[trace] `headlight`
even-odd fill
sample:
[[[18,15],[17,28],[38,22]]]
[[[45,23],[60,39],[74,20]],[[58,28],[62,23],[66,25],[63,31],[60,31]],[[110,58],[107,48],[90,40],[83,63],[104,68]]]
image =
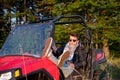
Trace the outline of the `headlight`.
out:
[[[8,80],[12,78],[12,73],[11,72],[7,72],[2,74],[1,73],[0,80]]]
[[[0,71],[0,80],[12,80],[10,79],[14,80],[13,79],[15,80],[23,75],[22,74],[22,73],[20,68],[16,68],[18,69],[13,69],[2,71]]]

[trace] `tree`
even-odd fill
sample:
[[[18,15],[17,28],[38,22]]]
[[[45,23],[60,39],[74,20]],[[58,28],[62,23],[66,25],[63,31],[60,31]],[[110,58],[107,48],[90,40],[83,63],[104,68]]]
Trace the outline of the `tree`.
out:
[[[119,1],[115,0],[102,1],[86,0],[76,0],[72,1],[72,0],[67,2],[65,1],[60,1],[62,2],[58,1],[58,2],[55,6],[54,10],[51,12],[55,15],[63,15],[78,14],[82,15],[86,20],[88,25],[93,31],[92,30],[93,34],[93,40],[94,44],[96,44],[95,48],[103,48],[104,52],[105,51],[107,57],[109,54],[109,45],[113,42],[109,42],[112,40],[113,40],[113,39],[118,41],[119,42],[120,37],[118,36],[120,36],[116,30],[116,29],[118,30],[120,29],[119,26],[120,12],[119,14],[120,6]],[[111,38],[112,35],[115,38]]]
[[[2,19],[0,20],[3,20],[8,23],[4,24],[6,25],[7,25],[9,29],[8,30],[12,29],[11,28],[11,20],[12,18],[16,18],[16,24],[20,24],[22,23],[29,22],[41,19],[43,18],[54,17],[61,15],[68,15],[75,14],[82,15],[86,21],[88,25],[93,31],[93,41],[96,48],[102,48],[106,51],[105,52],[109,54],[109,47],[110,43],[112,45],[113,42],[110,41],[114,41],[113,40],[118,42],[119,43],[120,43],[119,40],[119,32],[115,31],[120,29],[119,27],[120,15],[119,11],[120,5],[118,0],[99,1],[89,0],[53,0],[2,0],[0,1],[1,7],[1,11],[7,10],[6,11]],[[111,38],[112,35],[115,38]],[[5,23],[1,23],[3,24]]]

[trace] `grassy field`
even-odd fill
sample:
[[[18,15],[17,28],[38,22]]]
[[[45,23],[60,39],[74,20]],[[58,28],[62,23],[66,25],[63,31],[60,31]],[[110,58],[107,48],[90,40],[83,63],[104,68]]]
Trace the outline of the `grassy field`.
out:
[[[108,79],[111,80],[120,80],[120,58],[112,58],[112,57],[108,59],[106,65],[104,66],[105,68],[106,73],[107,72]]]

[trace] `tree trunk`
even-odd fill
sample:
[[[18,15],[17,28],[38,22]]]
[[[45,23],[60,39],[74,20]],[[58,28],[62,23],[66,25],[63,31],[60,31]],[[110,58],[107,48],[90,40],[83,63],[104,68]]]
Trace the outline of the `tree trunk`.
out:
[[[97,41],[98,39],[98,33],[96,31],[95,37]],[[98,43],[95,44],[96,49],[98,49]]]
[[[103,42],[103,50],[105,53],[106,58],[108,59],[109,55],[109,47],[108,42],[109,41],[105,40]]]
[[[24,12],[26,12],[26,0],[24,0]],[[27,19],[26,14],[24,16],[24,23],[26,23]]]

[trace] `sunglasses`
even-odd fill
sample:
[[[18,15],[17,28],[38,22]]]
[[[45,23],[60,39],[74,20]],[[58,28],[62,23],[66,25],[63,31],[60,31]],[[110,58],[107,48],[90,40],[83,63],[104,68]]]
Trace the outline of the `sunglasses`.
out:
[[[71,40],[73,39],[69,39],[69,42],[73,42],[71,41],[76,42],[78,40],[73,40],[75,39]]]

